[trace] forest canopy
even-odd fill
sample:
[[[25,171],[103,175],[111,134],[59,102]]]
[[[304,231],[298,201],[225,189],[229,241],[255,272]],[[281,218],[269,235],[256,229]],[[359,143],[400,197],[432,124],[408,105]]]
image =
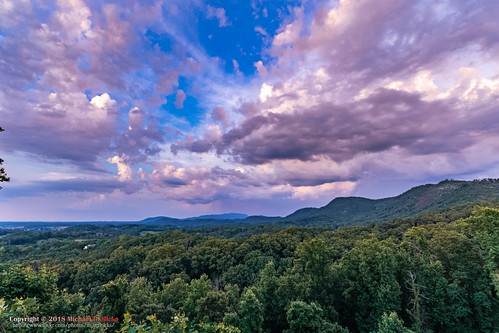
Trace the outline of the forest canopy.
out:
[[[120,320],[113,330],[144,332],[176,331],[221,332],[375,332],[491,332],[499,320],[499,261],[499,209],[477,206],[468,217],[443,221],[436,214],[366,226],[334,229],[293,227],[255,233],[244,237],[232,238],[174,231],[132,236],[126,235],[95,238],[95,246],[83,250],[83,246],[90,242],[92,231],[72,228],[38,237],[37,241],[9,246],[10,235],[1,238],[0,327],[9,331],[9,316],[107,316]],[[219,227],[222,234],[225,227]]]

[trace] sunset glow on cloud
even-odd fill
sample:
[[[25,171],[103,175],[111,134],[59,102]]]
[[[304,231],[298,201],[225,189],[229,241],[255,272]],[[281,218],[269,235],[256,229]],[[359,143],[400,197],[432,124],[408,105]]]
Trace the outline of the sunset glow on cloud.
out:
[[[1,157],[11,181],[0,192],[0,220],[134,220],[156,215],[183,217],[211,213],[236,212],[251,214],[286,215],[301,207],[323,205],[338,196],[386,197],[398,194],[415,185],[447,179],[499,178],[499,1],[381,1],[355,0],[327,1],[196,1],[28,1],[0,0],[0,126],[6,130],[0,134]]]

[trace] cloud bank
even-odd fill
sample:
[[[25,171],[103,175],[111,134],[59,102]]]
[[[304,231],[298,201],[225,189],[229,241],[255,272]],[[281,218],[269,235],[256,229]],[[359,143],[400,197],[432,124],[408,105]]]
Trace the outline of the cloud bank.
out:
[[[185,204],[182,209],[197,207],[224,209],[237,200],[263,200],[281,212],[286,205],[327,201],[338,195],[362,194],[361,189],[375,179],[415,183],[450,177],[496,177],[499,147],[499,3],[468,1],[382,1],[353,0],[280,3],[252,7],[249,12],[236,6],[214,7],[198,1],[152,1],[145,4],[133,1],[126,5],[74,0],[56,2],[46,6],[28,1],[4,1],[0,10],[0,111],[4,128],[0,148],[12,157],[23,156],[41,167],[71,165],[78,175],[61,174],[48,182],[24,174],[21,184],[1,190],[8,198],[47,193],[71,192],[112,200],[148,195],[156,199]],[[252,41],[238,34],[249,24]]]

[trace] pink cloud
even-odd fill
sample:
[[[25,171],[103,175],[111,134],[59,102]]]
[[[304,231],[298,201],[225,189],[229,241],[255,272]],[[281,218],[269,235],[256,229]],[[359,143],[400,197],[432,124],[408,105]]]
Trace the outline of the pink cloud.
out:
[[[213,120],[221,123],[223,127],[227,127],[229,123],[229,119],[228,116],[223,107],[219,106],[215,108],[214,108],[211,115]]]
[[[223,27],[230,26],[230,22],[229,22],[224,8],[218,8],[208,5],[207,8],[207,18],[216,18],[218,21],[219,27]]]
[[[175,100],[174,104],[178,109],[182,109],[184,106],[184,104],[183,104],[186,98],[186,95],[183,90],[179,89],[177,92],[176,96],[176,100]]]

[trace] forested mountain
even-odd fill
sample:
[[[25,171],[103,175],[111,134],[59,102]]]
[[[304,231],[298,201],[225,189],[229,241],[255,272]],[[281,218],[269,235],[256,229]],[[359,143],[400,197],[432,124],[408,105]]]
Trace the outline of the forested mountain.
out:
[[[325,206],[318,208],[309,207],[300,209],[285,217],[272,216],[250,216],[235,213],[214,215],[206,215],[183,219],[179,219],[163,216],[147,218],[137,223],[170,225],[180,228],[251,223],[274,223],[278,226],[289,226],[293,225],[306,226],[324,226],[331,227],[365,225],[369,223],[389,221],[393,219],[413,217],[426,212],[449,209],[459,205],[484,202],[499,198],[499,179],[486,179],[471,181],[446,180],[436,184],[428,184],[415,187],[395,197],[379,199],[371,199],[359,197],[337,197]]]
[[[301,209],[286,217],[284,221],[296,221],[296,225],[321,225],[338,226],[363,225],[373,222],[381,222],[399,218],[407,218],[431,211],[448,209],[460,205],[470,203],[477,203],[494,199],[499,199],[499,179],[483,179],[485,180],[467,181],[446,180],[436,184],[429,184],[415,187],[398,196],[376,200],[358,197],[341,197],[333,200],[325,206],[317,209],[311,208]]]
[[[144,219],[137,223],[177,223],[181,221],[187,221],[200,220],[207,221],[216,220],[214,221],[221,220],[243,220],[249,216],[245,214],[233,213],[228,213],[224,214],[217,214],[203,215],[194,217],[184,218],[182,219],[163,216],[152,217]]]
[[[244,219],[248,217],[249,216],[245,214],[235,213],[226,213],[224,214],[215,214],[203,215],[195,217],[187,218],[184,220],[201,220],[212,219],[233,220],[239,220]]]

